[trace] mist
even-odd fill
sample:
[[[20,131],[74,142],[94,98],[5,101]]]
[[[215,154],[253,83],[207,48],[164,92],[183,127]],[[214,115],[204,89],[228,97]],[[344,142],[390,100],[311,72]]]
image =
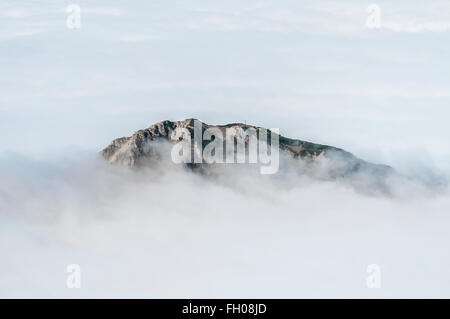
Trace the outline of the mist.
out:
[[[413,182],[389,185],[397,191],[391,196],[368,193],[344,181],[313,178],[297,169],[303,163],[283,159],[281,173],[270,176],[261,175],[244,165],[233,164],[216,169],[213,175],[204,176],[166,160],[137,170],[110,165],[95,153],[74,153],[38,160],[13,154],[1,158],[0,207],[0,256],[0,297],[52,297],[75,298],[84,297],[217,298],[244,298],[359,297],[363,298],[394,297],[448,297],[450,293],[450,259],[447,252],[450,199],[446,188],[435,189]],[[81,269],[81,289],[67,289],[66,284],[66,266],[77,263]],[[367,267],[372,264],[380,265],[381,289],[367,289]]]

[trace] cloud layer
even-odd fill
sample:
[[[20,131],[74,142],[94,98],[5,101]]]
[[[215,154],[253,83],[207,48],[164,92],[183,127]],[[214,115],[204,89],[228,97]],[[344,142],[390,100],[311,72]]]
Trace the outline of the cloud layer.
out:
[[[299,174],[263,176],[236,166],[214,177],[205,178],[169,163],[141,171],[133,171],[108,165],[102,159],[73,155],[69,157],[48,159],[43,162],[18,157],[3,158],[0,188],[1,222],[0,253],[2,257],[0,283],[2,297],[249,297],[448,297],[450,259],[446,255],[449,198],[447,192],[434,195],[403,185],[404,197],[366,196],[339,182],[318,181]],[[70,264],[80,264],[82,277],[82,289],[66,289],[66,267]],[[366,267],[371,264],[379,264],[382,272],[382,289],[368,289]]]
[[[301,1],[253,2],[231,1],[134,1],[132,5],[117,1],[81,1],[81,29],[66,28],[66,4],[55,1],[21,3],[3,0],[0,6],[0,297],[429,297],[449,297],[448,220],[448,193],[431,192],[414,184],[395,183],[397,198],[367,196],[342,183],[320,182],[301,176],[266,179],[236,170],[217,180],[206,180],[172,167],[138,174],[112,168],[92,156],[114,139],[164,119],[177,120],[195,117],[212,124],[242,122],[270,128],[279,127],[281,135],[341,147],[366,160],[393,165],[398,171],[427,178],[437,171],[450,172],[449,78],[448,43],[449,4],[445,2],[432,3],[379,1],[382,29],[366,29],[367,7],[358,2]],[[66,266],[76,262],[82,269],[82,290],[66,289]],[[382,273],[382,289],[366,288],[366,266],[379,263]]]

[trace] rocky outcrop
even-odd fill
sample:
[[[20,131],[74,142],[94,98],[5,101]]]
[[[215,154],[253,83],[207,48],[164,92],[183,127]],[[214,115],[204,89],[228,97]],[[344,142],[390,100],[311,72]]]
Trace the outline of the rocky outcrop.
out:
[[[151,147],[151,143],[159,140],[163,140],[173,142],[172,137],[173,132],[178,127],[188,128],[189,120],[178,121],[177,122],[167,121],[160,122],[153,125],[146,129],[139,130],[129,137],[122,137],[114,140],[106,148],[101,151],[102,156],[111,163],[116,164],[121,164],[127,166],[133,167],[142,163],[144,159],[150,159],[158,155]]]
[[[176,128],[183,128],[189,130],[192,136],[194,131],[194,119],[188,119],[181,121],[163,121],[150,126],[150,127],[135,132],[132,136],[119,138],[111,142],[111,144],[101,151],[102,156],[111,163],[123,165],[131,167],[135,167],[152,160],[161,158],[157,148],[153,147],[160,141],[175,143],[174,135]],[[369,163],[356,157],[352,154],[341,149],[326,145],[317,144],[301,140],[288,138],[279,135],[279,147],[280,153],[297,160],[303,160],[303,162],[312,163],[320,159],[328,159],[331,164],[328,168],[328,176],[334,177],[343,176],[360,172],[369,172],[381,176],[391,173],[394,170],[388,166]],[[259,127],[240,123],[236,123],[218,126],[201,123],[202,130],[213,127],[224,131],[228,128],[240,128],[245,130],[249,128],[259,129]]]

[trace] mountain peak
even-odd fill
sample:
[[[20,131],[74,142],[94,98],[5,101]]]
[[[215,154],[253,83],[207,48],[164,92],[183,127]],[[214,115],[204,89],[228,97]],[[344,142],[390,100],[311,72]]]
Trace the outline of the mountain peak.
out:
[[[179,141],[174,138],[176,128],[187,129],[189,133],[194,133],[194,122],[197,120],[191,117],[181,121],[175,121],[165,120],[154,124],[145,129],[138,130],[132,135],[128,137],[124,137],[113,140],[106,148],[101,151],[102,156],[110,163],[133,167],[137,167],[142,165],[147,161],[158,157],[158,152],[156,148],[157,142],[161,141],[173,144]],[[388,166],[369,163],[344,150],[335,147],[313,143],[298,139],[292,139],[279,135],[279,150],[284,156],[308,163],[313,163],[319,159],[327,159],[335,163],[330,170],[329,174],[333,177],[345,176],[363,171],[369,171],[384,175],[394,170]],[[200,121],[202,129],[214,128],[223,131],[227,129],[234,129],[239,128],[245,130],[251,128],[262,129],[256,126],[240,123],[232,123],[221,125],[210,125]],[[244,143],[248,145],[248,139]],[[271,132],[267,130],[271,134],[277,134]]]

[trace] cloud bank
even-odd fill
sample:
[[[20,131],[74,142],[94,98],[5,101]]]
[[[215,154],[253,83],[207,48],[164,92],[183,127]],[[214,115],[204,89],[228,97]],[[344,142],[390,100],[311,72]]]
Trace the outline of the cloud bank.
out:
[[[206,178],[168,162],[143,170],[135,171],[109,165],[97,157],[73,154],[40,161],[13,155],[1,159],[0,206],[0,256],[0,297],[157,297],[187,298],[200,297],[291,297],[449,297],[450,259],[445,252],[449,237],[448,230],[450,202],[447,191],[435,194],[403,184],[404,197],[367,196],[337,181],[319,181],[302,174],[291,173],[266,177],[238,165]],[[83,286],[79,289],[66,289],[66,267],[70,264],[80,264]],[[371,264],[379,264],[382,274],[381,289],[368,289],[366,267]]]

